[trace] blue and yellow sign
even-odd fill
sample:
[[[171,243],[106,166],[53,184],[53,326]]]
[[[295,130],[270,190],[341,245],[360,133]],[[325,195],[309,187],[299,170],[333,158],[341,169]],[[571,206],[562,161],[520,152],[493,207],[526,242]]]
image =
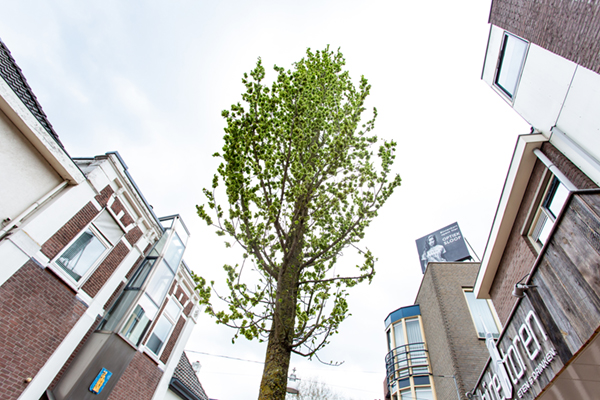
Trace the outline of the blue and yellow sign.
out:
[[[112,374],[112,373],[104,368],[102,368],[102,369],[90,386],[89,389],[92,393],[99,394],[103,389],[107,382],[110,378]]]

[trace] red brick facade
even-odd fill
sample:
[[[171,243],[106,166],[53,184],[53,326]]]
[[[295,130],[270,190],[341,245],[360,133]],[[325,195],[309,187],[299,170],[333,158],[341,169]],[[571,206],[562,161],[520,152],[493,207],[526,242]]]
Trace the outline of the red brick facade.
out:
[[[95,297],[102,287],[111,276],[130,251],[123,242],[119,242],[110,252],[85,283],[82,288],[90,297]]]
[[[106,187],[102,189],[99,195],[95,196],[96,201],[103,207],[107,207],[108,201],[114,192],[114,190],[108,184]]]
[[[490,15],[490,23],[518,35],[535,44],[596,72],[600,74],[600,28],[600,2],[596,0],[588,1],[566,0],[562,1],[548,0],[525,1],[521,0],[493,0]]]
[[[186,319],[182,315],[179,319],[171,334],[167,343],[161,355],[160,359],[163,363],[167,363],[171,353],[180,335],[185,324]]]
[[[110,395],[108,400],[147,400],[151,399],[163,373],[158,367],[156,363],[146,355],[137,351],[133,359]]]
[[[537,257],[537,252],[527,237],[521,234],[529,213],[532,204],[535,200],[536,194],[546,168],[541,162],[537,160],[508,240],[493,283],[491,287],[490,294],[497,312],[502,323],[506,322],[517,299],[506,294],[511,293],[514,286],[519,280],[529,273]],[[589,189],[597,186],[553,146],[547,142],[542,147],[543,152],[567,177],[578,189]]]
[[[82,229],[94,219],[99,213],[95,206],[90,202],[78,212],[62,227],[42,245],[41,252],[50,259],[52,259],[59,254],[62,249],[81,232]]]
[[[133,245],[141,238],[142,234],[142,232],[140,228],[136,226],[128,232],[126,233],[125,237],[128,242],[132,245]]]
[[[33,261],[29,261],[0,287],[0,335],[3,341],[0,347],[0,392],[5,400],[16,399],[26,387],[25,378],[34,377],[86,310],[85,305],[76,299],[75,295],[48,271],[41,268]],[[35,316],[44,316],[36,319]]]

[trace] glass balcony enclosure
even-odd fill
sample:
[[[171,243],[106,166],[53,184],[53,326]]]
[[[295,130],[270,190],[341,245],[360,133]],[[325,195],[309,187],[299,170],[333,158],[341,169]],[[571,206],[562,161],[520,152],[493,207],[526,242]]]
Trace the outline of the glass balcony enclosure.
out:
[[[152,322],[156,319],[159,310],[165,301],[169,289],[175,277],[183,256],[189,236],[187,229],[178,215],[159,218],[164,231],[162,236],[138,268],[115,303],[111,308],[99,326],[98,330],[103,331],[117,332],[136,346],[140,344]],[[156,343],[160,338],[153,338],[153,348],[155,353],[160,346]],[[173,322],[167,320],[161,321],[165,327]],[[171,314],[176,314],[170,307]]]

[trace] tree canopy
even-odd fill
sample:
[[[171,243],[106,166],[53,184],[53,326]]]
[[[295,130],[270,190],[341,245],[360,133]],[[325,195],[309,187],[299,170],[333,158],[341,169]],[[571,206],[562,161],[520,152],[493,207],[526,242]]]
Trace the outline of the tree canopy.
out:
[[[362,124],[365,100],[371,87],[363,76],[356,87],[344,67],[345,61],[341,51],[332,52],[328,47],[322,51],[307,50],[306,55],[289,70],[275,66],[277,77],[270,85],[265,82],[265,70],[260,59],[253,70],[242,79],[245,89],[242,100],[221,113],[227,123],[222,151],[213,155],[222,159],[210,189],[204,189],[208,208],[197,206],[198,215],[217,229],[217,234],[230,237],[227,247],[237,243],[243,250],[243,260],[235,266],[226,265],[228,294],[216,294],[229,305],[222,311],[211,303],[211,286],[200,277],[196,277],[207,311],[221,323],[235,328],[234,340],[240,334],[249,339],[269,340],[259,399],[284,399],[290,352],[311,357],[326,344],[348,314],[347,288],[373,278],[375,257],[369,250],[358,250],[364,257],[356,272],[347,276],[337,275],[334,268],[343,250],[363,239],[367,227],[400,182],[400,177],[391,173],[396,142],[379,140],[372,133],[377,113],[375,108],[371,118]],[[242,273],[250,269],[258,274],[255,279],[242,279]],[[226,201],[216,201],[224,193]],[[220,192],[221,181],[225,190]]]

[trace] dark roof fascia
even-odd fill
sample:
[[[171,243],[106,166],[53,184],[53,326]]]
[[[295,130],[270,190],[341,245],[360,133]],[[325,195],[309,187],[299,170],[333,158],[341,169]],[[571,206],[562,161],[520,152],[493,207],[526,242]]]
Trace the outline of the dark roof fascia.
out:
[[[177,378],[173,377],[169,384],[169,388],[179,395],[182,399],[187,400],[204,400],[195,394],[187,388],[187,386]]]
[[[65,150],[64,146],[57,135],[33,92],[20,68],[17,64],[10,51],[0,38],[0,75],[7,84],[42,126],[63,150]]]

